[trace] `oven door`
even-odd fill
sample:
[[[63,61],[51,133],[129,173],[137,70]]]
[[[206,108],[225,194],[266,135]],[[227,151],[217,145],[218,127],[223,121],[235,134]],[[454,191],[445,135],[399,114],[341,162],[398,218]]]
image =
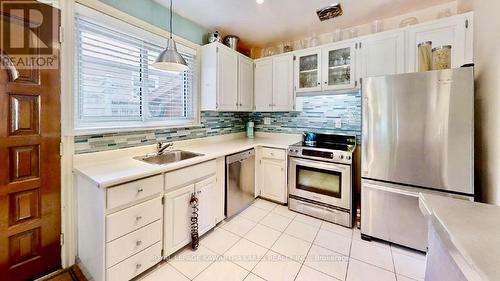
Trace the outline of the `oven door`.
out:
[[[288,174],[289,194],[338,207],[343,209],[350,210],[351,206],[351,166],[347,165],[289,157],[289,172]]]

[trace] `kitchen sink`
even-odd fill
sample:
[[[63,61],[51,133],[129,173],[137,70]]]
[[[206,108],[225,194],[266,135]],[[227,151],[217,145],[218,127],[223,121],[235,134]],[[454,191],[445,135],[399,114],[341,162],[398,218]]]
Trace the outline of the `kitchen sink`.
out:
[[[153,164],[160,165],[178,162],[184,160],[204,155],[187,151],[177,150],[170,150],[172,151],[167,151],[160,154],[146,155],[134,157],[134,159],[142,161],[148,163]]]

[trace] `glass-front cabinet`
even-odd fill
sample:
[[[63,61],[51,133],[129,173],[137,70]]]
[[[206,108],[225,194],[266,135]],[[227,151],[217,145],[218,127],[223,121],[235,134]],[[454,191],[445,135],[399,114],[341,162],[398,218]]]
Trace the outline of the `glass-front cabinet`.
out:
[[[350,43],[345,43],[329,45],[324,47],[322,56],[323,58],[323,90],[338,90],[354,88],[356,79],[355,74],[355,42]]]
[[[300,52],[295,55],[295,76],[296,82],[295,84],[296,92],[300,92],[319,91],[322,89],[321,84],[321,73],[322,75],[321,66],[321,59],[322,51],[320,47],[316,49],[311,49],[306,51]]]

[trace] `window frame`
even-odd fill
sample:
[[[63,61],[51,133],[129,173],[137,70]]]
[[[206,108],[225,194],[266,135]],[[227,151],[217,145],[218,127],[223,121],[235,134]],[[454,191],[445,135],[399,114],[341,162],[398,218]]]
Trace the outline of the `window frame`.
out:
[[[192,113],[193,117],[189,121],[185,120],[157,120],[144,118],[148,111],[142,109],[142,120],[138,121],[111,121],[89,122],[79,123],[79,93],[77,89],[76,79],[79,74],[77,68],[73,67],[73,85],[72,89],[74,93],[73,97],[72,130],[72,135],[81,135],[101,133],[107,133],[148,130],[177,128],[200,127],[200,96],[199,89],[201,65],[201,46],[184,39],[178,40],[179,38],[175,35],[178,51],[194,55],[195,59],[196,68],[193,72],[192,99]],[[155,27],[152,32],[144,28],[136,26],[121,19],[97,10],[79,4],[75,4],[73,18],[73,33],[76,37],[76,17],[80,15],[99,24],[104,26],[109,29],[136,37],[142,40],[161,46],[166,46],[167,38],[157,33]],[[73,46],[74,53],[72,58],[75,67],[77,65],[77,57],[76,46]],[[77,44],[75,40],[73,44]]]

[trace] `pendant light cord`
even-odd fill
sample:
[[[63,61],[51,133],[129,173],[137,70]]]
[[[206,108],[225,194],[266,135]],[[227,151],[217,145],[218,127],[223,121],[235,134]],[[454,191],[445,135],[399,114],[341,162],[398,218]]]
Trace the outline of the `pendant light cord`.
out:
[[[173,15],[173,0],[170,0],[170,39],[174,38],[173,37],[172,33],[173,27],[172,29],[173,19],[172,21]]]

